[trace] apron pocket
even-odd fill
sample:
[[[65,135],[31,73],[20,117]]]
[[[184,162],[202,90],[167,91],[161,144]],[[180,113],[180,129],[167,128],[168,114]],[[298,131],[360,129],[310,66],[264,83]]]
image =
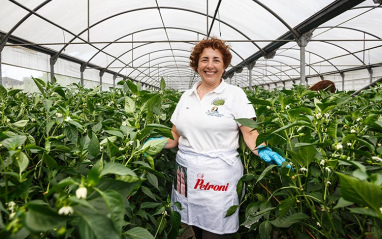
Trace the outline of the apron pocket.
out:
[[[176,191],[181,195],[185,197],[187,197],[187,167],[183,166],[178,163],[176,163],[175,168],[175,174],[173,186],[175,191]]]

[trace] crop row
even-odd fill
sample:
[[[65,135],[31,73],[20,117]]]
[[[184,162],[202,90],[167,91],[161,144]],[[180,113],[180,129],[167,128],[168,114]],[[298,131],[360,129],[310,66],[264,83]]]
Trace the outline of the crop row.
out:
[[[120,81],[120,87],[107,92],[100,92],[99,88],[87,89],[75,84],[68,87],[33,79],[40,92],[28,94],[18,90],[7,90],[0,85],[0,158],[1,162],[0,197],[0,238],[175,238],[185,230],[181,226],[179,213],[175,212],[169,198],[173,175],[175,150],[162,150],[163,142],[146,141],[151,137],[171,137],[169,120],[181,94],[175,91],[165,89],[165,82],[162,78],[160,91],[152,92],[140,89],[140,85],[127,81]],[[259,88],[246,92],[256,111],[257,120],[237,119],[240,123],[260,131],[257,144],[264,142],[292,163],[293,169],[266,164],[246,148],[245,143],[241,140],[239,151],[244,164],[245,172],[237,187],[239,195],[245,194],[240,203],[229,210],[227,216],[240,209],[241,226],[237,238],[358,238],[368,236],[378,238],[382,237],[381,222],[382,186],[382,114],[381,87],[377,85],[355,97],[345,92],[332,93],[311,91],[301,86],[296,86],[292,89],[270,92]]]

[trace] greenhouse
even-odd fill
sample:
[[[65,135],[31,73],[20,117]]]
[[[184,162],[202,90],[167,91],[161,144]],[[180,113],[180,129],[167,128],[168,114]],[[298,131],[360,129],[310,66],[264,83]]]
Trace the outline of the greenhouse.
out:
[[[59,0],[0,0],[0,238],[275,238],[382,238],[382,0],[305,0],[283,1],[248,0],[236,1],[208,0],[200,1],[148,0],[110,1],[88,0],[67,1]]]

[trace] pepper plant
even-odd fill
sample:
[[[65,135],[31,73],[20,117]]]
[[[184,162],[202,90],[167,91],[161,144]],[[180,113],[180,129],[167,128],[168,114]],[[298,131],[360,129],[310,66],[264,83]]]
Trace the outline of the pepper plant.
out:
[[[100,92],[100,86],[93,89],[86,89],[76,84],[66,87],[32,78],[41,92],[28,94],[18,90],[7,90],[0,85],[0,158],[1,162],[0,197],[0,238],[152,238],[156,237],[177,238],[180,226],[180,215],[172,210],[167,191],[171,181],[171,174],[173,151],[160,152],[165,142],[146,142],[148,138],[159,136],[172,137],[169,126],[169,118],[179,97],[178,93],[165,89],[165,81],[162,79],[160,92],[155,93],[141,89],[139,84],[135,84],[130,81],[119,81],[120,88],[115,88],[108,92]]]
[[[313,92],[302,86],[295,86],[292,90],[267,91],[257,87],[253,92],[248,92],[248,96],[257,112],[257,120],[239,119],[237,121],[259,131],[257,145],[265,142],[274,150],[286,158],[293,168],[286,168],[286,162],[281,169],[273,165],[267,165],[245,148],[245,144],[241,142],[241,152],[245,167],[245,174],[238,184],[238,192],[240,196],[245,184],[246,194],[242,201],[241,236],[245,238],[361,238],[369,236],[379,239],[382,235],[382,167],[382,110],[381,96],[382,84],[353,97],[350,92],[339,92],[334,94],[325,91]],[[228,214],[235,210],[233,206]]]

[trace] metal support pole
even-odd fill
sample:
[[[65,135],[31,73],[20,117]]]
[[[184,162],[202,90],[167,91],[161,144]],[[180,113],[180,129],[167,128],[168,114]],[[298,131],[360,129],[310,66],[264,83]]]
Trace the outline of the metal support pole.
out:
[[[0,50],[0,85],[3,85],[2,70],[2,56],[1,58],[2,55]]]
[[[114,74],[113,77],[113,88],[115,88],[115,83],[117,76],[117,74]]]
[[[313,30],[310,31],[305,33],[306,34],[301,35],[299,39],[297,39],[297,44],[299,45],[300,49],[300,85],[306,84],[304,85],[307,86],[306,76],[305,69],[305,48],[310,40],[313,34]]]
[[[53,82],[54,80],[54,66],[55,62],[51,56],[50,61],[50,81]]]
[[[373,72],[372,68],[367,68],[369,73],[369,83],[370,85],[373,81]]]
[[[100,91],[102,91],[102,78],[104,74],[105,70],[101,70],[99,73],[100,78],[100,82],[101,88],[100,86]]]
[[[80,82],[82,87],[84,87],[84,72],[86,68],[86,64],[82,64],[80,68],[81,77]]]
[[[256,61],[253,62],[247,65],[247,67],[249,71],[249,89],[252,91],[253,90],[252,85],[252,70],[256,63]]]
[[[305,46],[300,46],[300,85],[303,85],[305,83],[306,86],[305,71]]]
[[[345,85],[345,73],[344,72],[340,72],[341,77],[342,79],[342,83],[341,81],[342,85],[342,91],[345,91],[344,87]]]
[[[132,34],[132,46],[131,47],[132,51],[131,49],[132,55],[132,67],[134,67],[134,48],[133,43],[134,45],[134,39],[133,41],[134,37],[134,34]]]
[[[210,1],[206,0],[206,25],[207,23],[206,30],[206,34],[208,37],[209,22],[208,23],[209,17],[209,8],[208,10],[209,6],[209,2]]]
[[[149,52],[149,74],[148,74],[150,78],[151,74],[151,55]]]

